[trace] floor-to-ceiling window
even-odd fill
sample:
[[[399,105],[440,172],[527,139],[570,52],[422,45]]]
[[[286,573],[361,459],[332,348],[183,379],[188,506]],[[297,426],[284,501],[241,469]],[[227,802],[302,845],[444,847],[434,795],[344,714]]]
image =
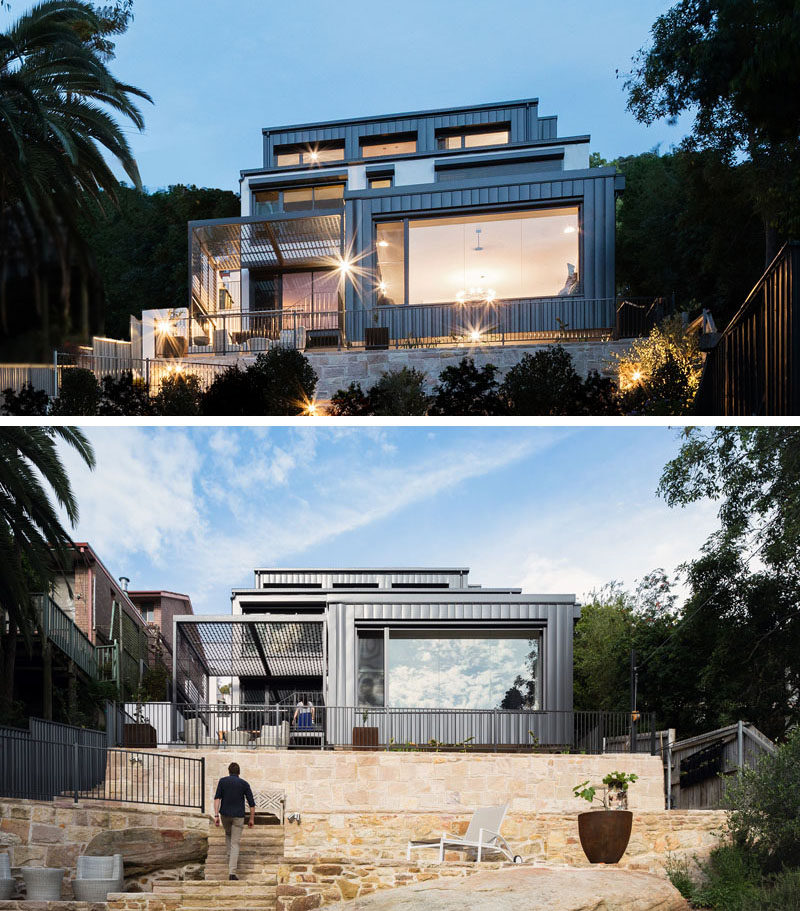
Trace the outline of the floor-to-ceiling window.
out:
[[[378,223],[376,229],[377,276],[379,300],[383,303],[420,304],[547,297],[580,293],[580,231],[578,206],[562,207],[407,220],[407,241],[405,221]]]
[[[339,295],[341,276],[339,272],[335,271],[312,271],[293,273],[287,273],[282,276],[282,308],[284,312],[291,311],[303,315],[303,324],[310,328],[333,328],[338,325]]]
[[[360,705],[385,705],[408,708],[511,709],[541,709],[541,689],[540,632],[536,630],[389,630],[387,654],[382,630],[359,631],[358,646],[357,699]]]

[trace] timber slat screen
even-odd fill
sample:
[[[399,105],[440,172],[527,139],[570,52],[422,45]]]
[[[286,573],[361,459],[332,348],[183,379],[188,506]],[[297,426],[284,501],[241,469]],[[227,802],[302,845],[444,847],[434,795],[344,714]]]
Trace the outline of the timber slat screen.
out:
[[[702,415],[748,416],[753,415],[797,415],[800,411],[800,242],[785,244],[723,333],[717,345],[708,355],[695,403],[695,414]]]
[[[370,729],[371,746],[385,750],[451,750],[484,752],[561,751],[592,754],[611,752],[657,752],[655,718],[651,713],[642,713],[632,729],[630,712],[583,712],[526,710],[315,706],[311,719],[295,718],[295,705],[276,704],[270,705],[175,704],[165,703],[144,703],[136,708],[140,718],[155,729],[159,745],[179,745],[191,748],[206,748],[210,746],[331,749],[361,746],[358,728]]]

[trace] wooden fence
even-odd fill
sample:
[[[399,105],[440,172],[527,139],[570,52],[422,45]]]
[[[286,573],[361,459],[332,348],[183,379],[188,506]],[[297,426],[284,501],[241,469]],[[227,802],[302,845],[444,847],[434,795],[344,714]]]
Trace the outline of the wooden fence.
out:
[[[711,809],[720,807],[727,781],[742,768],[754,768],[765,753],[774,753],[776,748],[773,743],[752,725],[744,722],[738,723],[684,740],[672,743],[668,756],[667,777],[671,809]]]
[[[800,414],[800,242],[785,244],[723,333],[716,347],[708,354],[694,407],[695,414],[707,416],[794,415]]]

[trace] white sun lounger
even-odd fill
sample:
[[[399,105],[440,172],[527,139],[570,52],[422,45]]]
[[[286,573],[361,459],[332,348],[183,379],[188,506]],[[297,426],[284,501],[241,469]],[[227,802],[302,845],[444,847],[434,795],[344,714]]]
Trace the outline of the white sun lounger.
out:
[[[424,848],[436,848],[439,852],[439,863],[443,862],[445,850],[477,850],[477,861],[480,862],[485,851],[502,853],[510,862],[521,863],[520,855],[513,855],[507,843],[500,833],[500,830],[508,805],[503,805],[476,809],[463,837],[444,832],[439,840],[409,841],[407,847],[407,860],[411,859],[412,850]]]

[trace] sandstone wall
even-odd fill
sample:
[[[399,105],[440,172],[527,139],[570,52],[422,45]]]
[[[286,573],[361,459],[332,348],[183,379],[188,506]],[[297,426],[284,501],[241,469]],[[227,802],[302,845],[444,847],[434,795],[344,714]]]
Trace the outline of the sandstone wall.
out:
[[[444,832],[464,833],[469,820],[469,814],[428,813],[382,814],[345,813],[321,814],[303,813],[300,824],[286,824],[285,856],[297,859],[310,857],[323,858],[336,856],[364,863],[377,860],[397,862],[404,858],[407,841],[416,839],[437,838]],[[663,874],[667,857],[683,858],[704,857],[718,841],[717,834],[724,828],[724,813],[720,811],[674,811],[635,811],[630,843],[620,865],[631,869]],[[502,831],[513,852],[520,854],[525,861],[563,863],[578,866],[588,865],[578,838],[577,813],[528,813],[512,812],[506,818]],[[423,862],[435,858],[435,851],[414,852],[414,858]]]
[[[482,754],[394,752],[249,750],[214,749],[207,751],[180,751],[185,756],[206,755],[206,809],[210,811],[217,780],[227,774],[227,765],[235,760],[254,789],[281,789],[287,793],[286,812],[323,813],[471,812],[478,806],[509,802],[512,813],[576,813],[586,808],[586,802],[573,797],[573,786],[588,779],[597,783],[610,771],[620,769],[640,776],[630,790],[629,805],[632,810],[658,811],[664,808],[663,773],[660,757],[643,754],[572,755],[536,754]]]
[[[204,841],[207,849],[208,817],[191,811],[173,810],[148,811],[127,807],[111,807],[87,801],[76,805],[69,801],[44,802],[25,800],[0,799],[0,851],[8,851],[13,874],[21,881],[19,869],[23,864],[67,868],[63,893],[64,898],[72,898],[70,882],[74,877],[78,854],[86,853],[92,841],[105,840],[110,845],[107,851],[90,849],[88,853],[124,853],[128,886],[145,887],[154,878],[200,876],[205,852],[201,847]]]
[[[501,376],[527,353],[532,353],[552,343],[542,342],[486,348],[454,347],[426,349],[391,349],[383,351],[331,351],[317,352],[312,349],[304,352],[318,376],[317,397],[322,400],[330,398],[338,389],[347,387],[350,382],[360,382],[364,391],[378,380],[382,372],[409,367],[426,373],[429,389],[435,385],[442,370],[449,366],[456,366],[464,356],[472,357],[479,368],[490,362],[497,367]],[[630,349],[630,341],[593,341],[564,342],[563,346],[572,356],[576,372],[585,377],[591,369],[614,378],[615,372],[611,366],[614,353],[623,354]]]

